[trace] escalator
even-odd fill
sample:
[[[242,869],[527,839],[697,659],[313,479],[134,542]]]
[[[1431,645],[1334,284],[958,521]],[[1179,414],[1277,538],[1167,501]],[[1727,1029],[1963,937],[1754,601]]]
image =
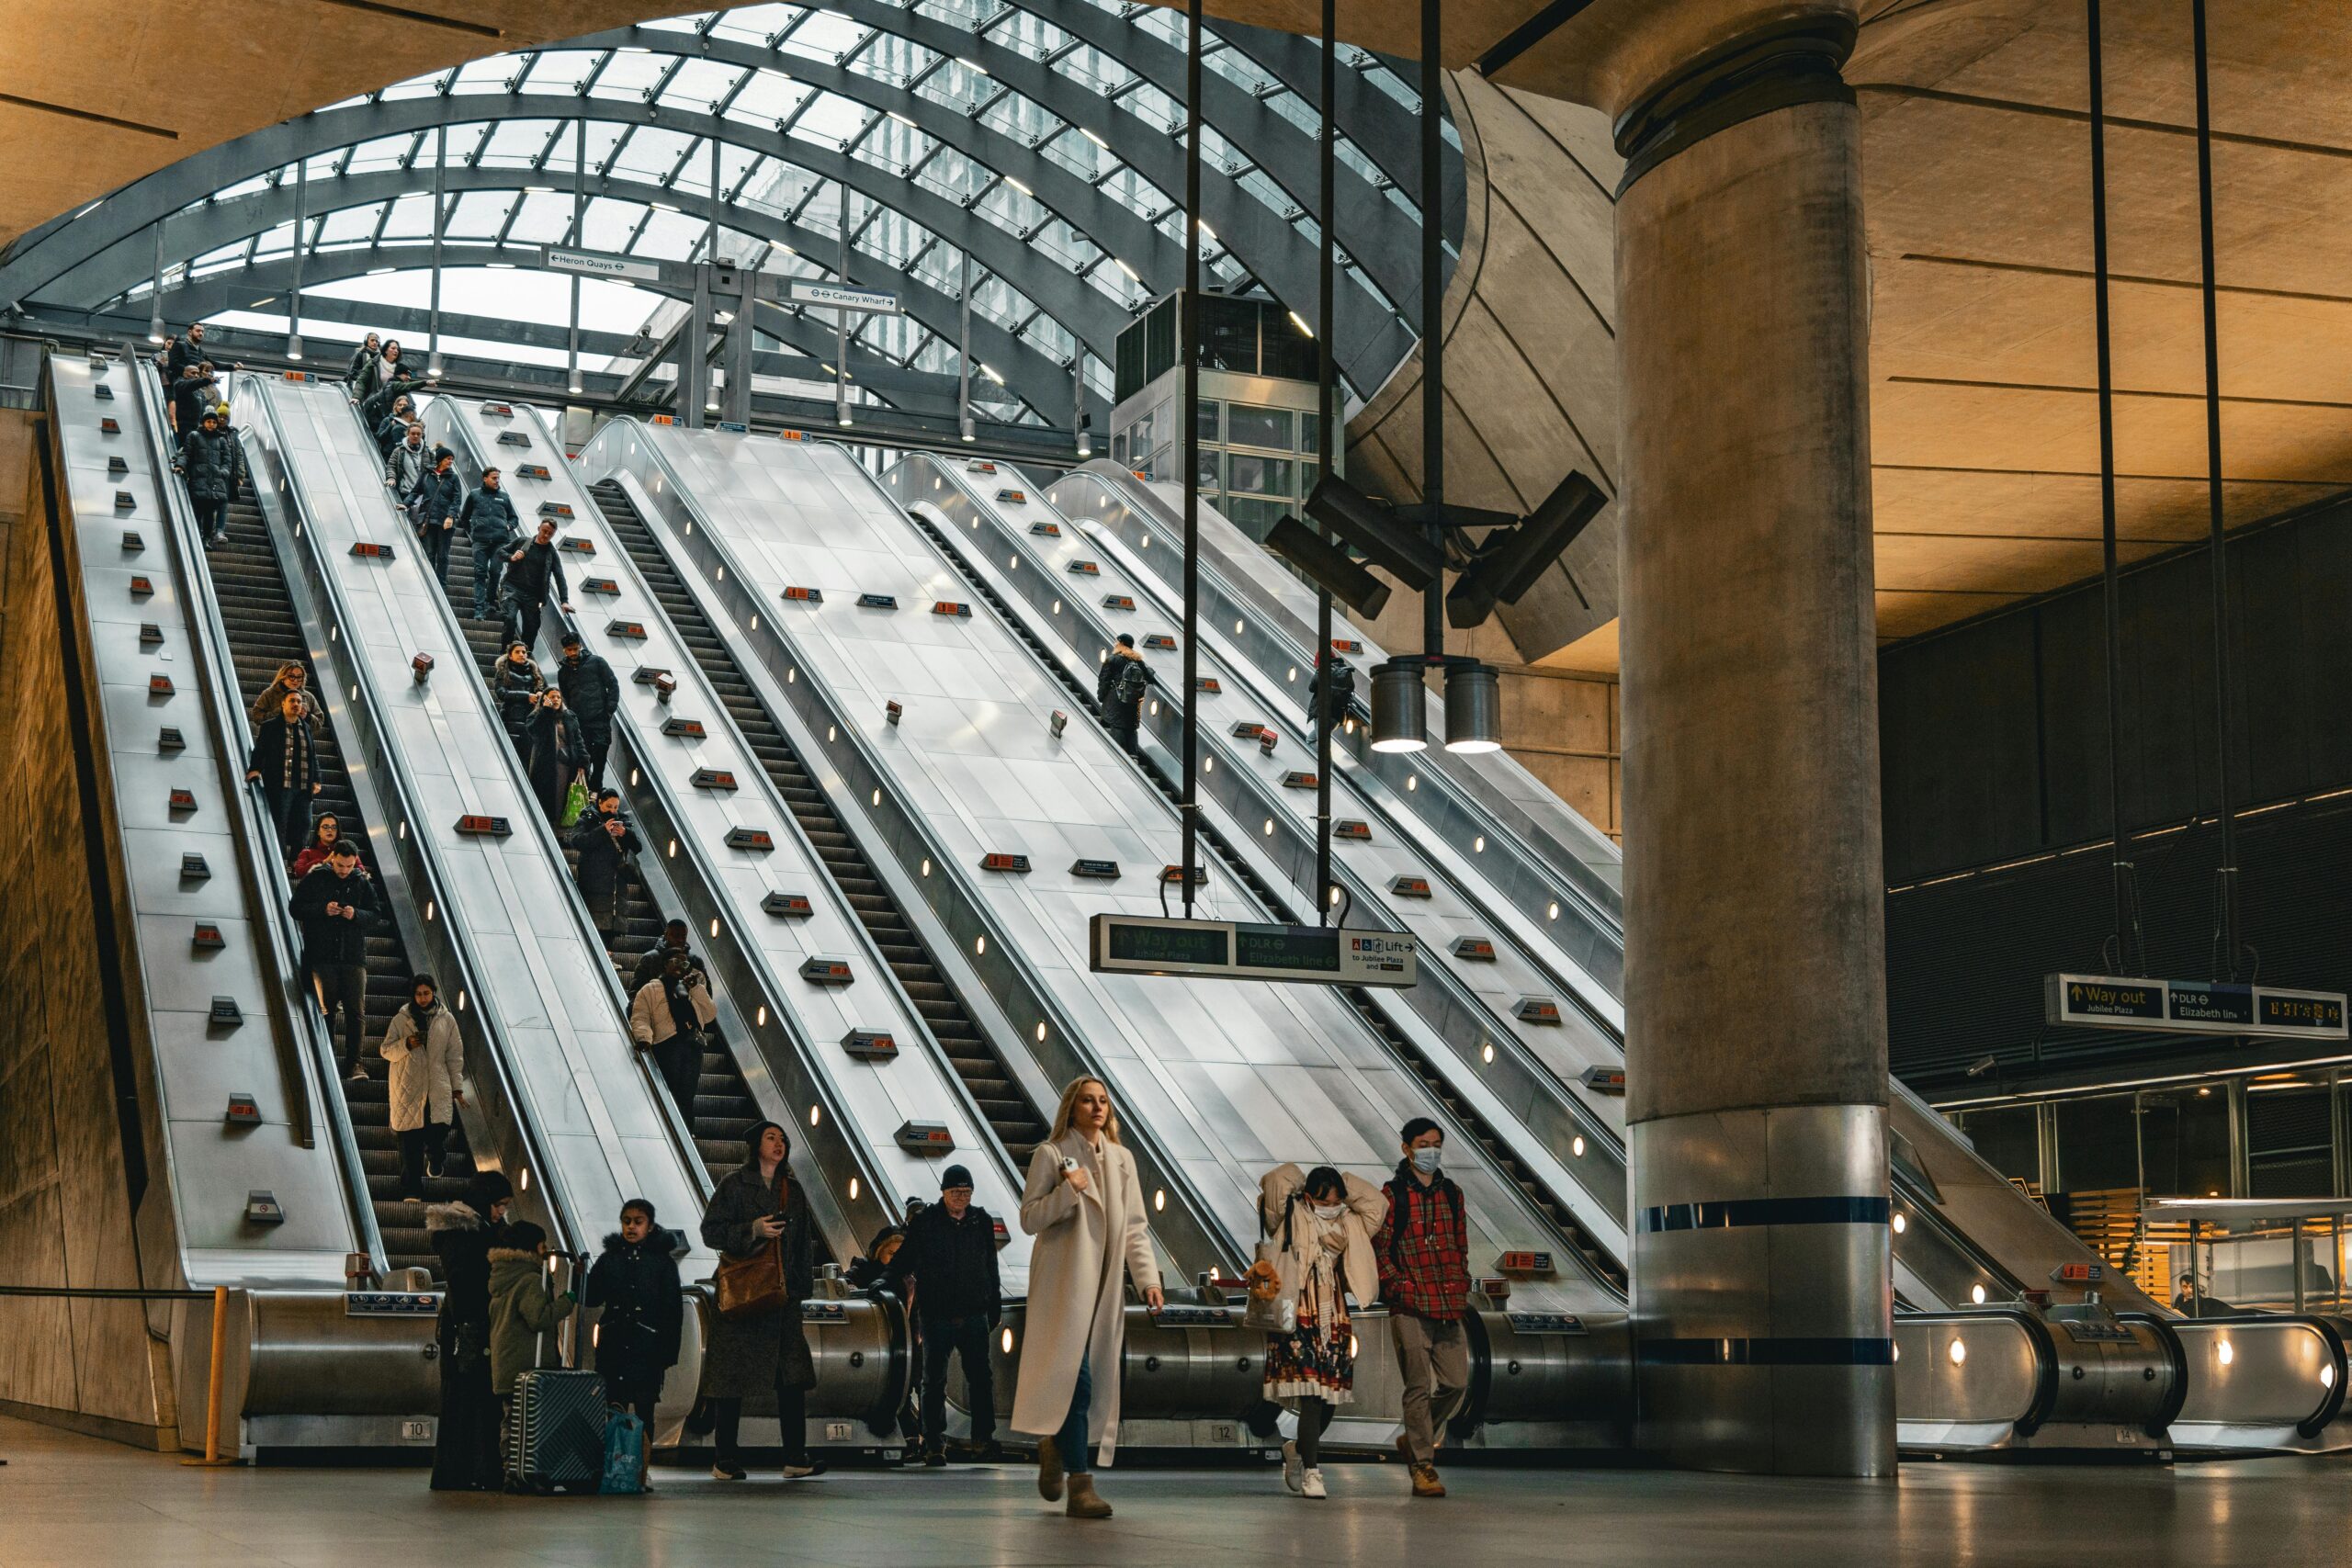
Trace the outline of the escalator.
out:
[[[1021,1169],[1046,1129],[1038,1109],[1029,1102],[1013,1074],[969,1016],[918,935],[795,752],[618,482],[608,479],[588,491],[681,637],[827,868],[1011,1158]]]
[[[342,1080],[331,1090],[344,1096],[360,1150],[390,1268],[436,1268],[425,1230],[423,1205],[399,1198],[397,1137],[390,1126],[386,1063],[372,1050],[392,1016],[409,998],[408,980],[415,970],[394,922],[380,918],[368,941],[365,1081]],[[308,670],[312,692],[322,684],[288,591],[285,574],[249,479],[228,509],[228,541],[208,556],[219,613],[232,647],[243,706],[247,712],[287,661]],[[382,886],[368,825],[361,816],[333,725],[322,714],[315,747],[322,788],[312,813],[334,813],[345,838],[362,846],[362,866]],[[459,1197],[474,1168],[461,1124],[453,1128],[443,1174],[426,1180],[427,1201],[439,1203]]]
[[[1621,1294],[1628,1288],[1623,1265],[1578,1222],[1573,1210],[1545,1185],[1466,1099],[1455,1093],[1438,1066],[1387,1018],[1364,987],[1334,987],[1350,1009],[1446,1110],[1528,1201],[1580,1255],[1589,1268]],[[1056,677],[1078,706],[1101,717],[1093,692],[1047,647],[958,548],[955,537],[911,507],[906,513],[948,560],[966,585],[1030,651],[1039,665]],[[1284,923],[1300,923],[1301,915],[1203,813],[1199,833],[1226,871],[1245,886],[1261,907]],[[1173,810],[1181,807],[1181,785],[1139,750],[1133,754],[1138,767]]]
[[[693,1107],[684,1109],[699,1155],[714,1186],[744,1160],[744,1136],[761,1115],[733,1056],[714,1027],[707,1034],[701,1077]],[[472,617],[474,570],[473,547],[463,528],[456,530],[449,560],[448,598],[485,687],[504,648],[501,621]],[[659,944],[665,919],[642,877],[632,877],[626,909],[626,927],[605,949],[622,995],[628,998],[639,959]],[[555,606],[551,596],[548,625],[542,627],[542,645],[557,634]],[[552,688],[560,660],[545,660],[540,668]],[[577,853],[566,842],[562,848],[568,872],[576,874]],[[607,784],[621,787],[608,769]],[[624,788],[624,811],[628,810],[628,791]]]

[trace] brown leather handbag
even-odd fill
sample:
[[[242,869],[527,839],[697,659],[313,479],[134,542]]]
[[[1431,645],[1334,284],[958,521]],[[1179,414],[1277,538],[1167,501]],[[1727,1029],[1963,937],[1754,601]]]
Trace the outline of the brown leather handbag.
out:
[[[783,1256],[783,1236],[779,1236],[754,1254],[741,1257],[721,1254],[716,1275],[717,1305],[720,1317],[730,1319],[764,1315],[784,1307],[787,1301]],[[777,1213],[783,1213],[788,1188],[784,1170],[779,1167],[776,1190]]]

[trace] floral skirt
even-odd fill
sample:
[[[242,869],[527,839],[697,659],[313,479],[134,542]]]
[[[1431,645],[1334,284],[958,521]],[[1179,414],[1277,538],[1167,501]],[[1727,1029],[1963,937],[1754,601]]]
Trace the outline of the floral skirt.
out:
[[[1262,1393],[1268,1401],[1280,1402],[1312,1396],[1338,1406],[1352,1400],[1353,1355],[1351,1325],[1344,1314],[1333,1314],[1328,1325],[1303,1303],[1296,1328],[1288,1334],[1268,1335]]]

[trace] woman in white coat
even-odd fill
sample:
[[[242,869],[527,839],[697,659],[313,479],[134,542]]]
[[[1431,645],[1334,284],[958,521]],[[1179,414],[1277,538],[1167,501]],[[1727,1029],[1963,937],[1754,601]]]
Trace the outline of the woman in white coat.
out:
[[[1089,1518],[1111,1517],[1091,1483],[1092,1448],[1107,1464],[1115,1451],[1124,1335],[1123,1269],[1157,1313],[1163,1299],[1134,1158],[1122,1145],[1107,1088],[1101,1079],[1081,1076],[1064,1089],[1050,1134],[1033,1154],[1021,1207],[1021,1224],[1034,1244],[1012,1427],[1040,1437],[1038,1489],[1048,1502],[1061,1499],[1067,1479],[1069,1517]]]
[[[419,974],[412,978],[412,1000],[398,1010],[385,1031],[379,1049],[387,1065],[390,1127],[398,1135],[400,1156],[400,1196],[405,1201],[423,1201],[425,1176],[441,1177],[447,1135],[462,1100],[462,1043],[453,1015],[437,1001],[435,982],[430,975]]]
[[[1295,1327],[1268,1335],[1262,1390],[1267,1400],[1295,1406],[1298,1437],[1283,1444],[1285,1486],[1294,1494],[1317,1500],[1327,1495],[1319,1462],[1319,1440],[1339,1406],[1351,1402],[1355,1339],[1347,1298],[1365,1306],[1378,1296],[1378,1273],[1371,1241],[1385,1216],[1387,1201],[1381,1188],[1326,1166],[1304,1174],[1296,1164],[1284,1164],[1261,1178],[1260,1213],[1263,1234],[1274,1243],[1271,1288],[1277,1288],[1295,1303]],[[1263,1261],[1252,1265],[1253,1289],[1266,1266]]]

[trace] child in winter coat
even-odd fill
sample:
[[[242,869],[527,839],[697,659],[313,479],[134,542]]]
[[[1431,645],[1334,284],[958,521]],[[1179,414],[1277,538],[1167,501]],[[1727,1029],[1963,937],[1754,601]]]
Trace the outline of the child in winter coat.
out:
[[[510,1404],[516,1376],[536,1367],[561,1364],[549,1337],[558,1328],[567,1307],[575,1298],[569,1289],[560,1296],[550,1293],[551,1279],[545,1266],[550,1251],[543,1230],[528,1221],[508,1226],[503,1245],[490,1248],[491,1364],[492,1392],[503,1402]]]
[[[633,1411],[650,1431],[666,1373],[679,1359],[684,1311],[681,1286],[669,1233],[657,1227],[653,1204],[634,1197],[621,1207],[621,1230],[605,1235],[603,1251],[588,1273],[583,1298],[586,1306],[601,1309],[595,1337],[594,1367],[604,1381],[607,1405]]]

